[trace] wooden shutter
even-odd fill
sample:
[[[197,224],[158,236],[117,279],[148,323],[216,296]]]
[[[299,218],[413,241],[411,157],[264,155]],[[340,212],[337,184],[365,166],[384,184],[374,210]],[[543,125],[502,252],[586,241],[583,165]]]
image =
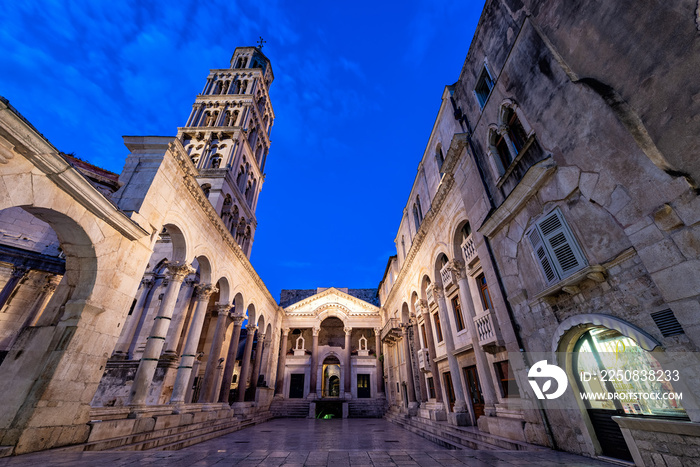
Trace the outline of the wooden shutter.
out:
[[[580,249],[563,216],[559,210],[555,209],[541,220],[537,223],[536,227],[540,234],[545,247],[551,259],[556,272],[560,279],[566,278],[576,271],[580,269],[587,263]]]
[[[546,249],[541,235],[536,225],[527,235],[533,248],[537,260],[541,267],[546,279],[547,285],[549,285],[555,282],[559,279],[552,264],[552,262]]]

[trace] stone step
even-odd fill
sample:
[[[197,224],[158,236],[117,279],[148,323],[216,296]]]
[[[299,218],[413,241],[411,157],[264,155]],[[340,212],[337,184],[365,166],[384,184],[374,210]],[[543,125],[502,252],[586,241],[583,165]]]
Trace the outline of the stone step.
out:
[[[392,412],[387,414],[384,418],[422,436],[427,434],[443,438],[450,442],[456,443],[462,446],[474,449],[528,451],[536,451],[546,449],[546,448],[519,441],[506,438],[479,431],[476,427],[461,427],[450,425],[444,422],[438,422],[417,417],[409,417],[405,414],[395,413]]]

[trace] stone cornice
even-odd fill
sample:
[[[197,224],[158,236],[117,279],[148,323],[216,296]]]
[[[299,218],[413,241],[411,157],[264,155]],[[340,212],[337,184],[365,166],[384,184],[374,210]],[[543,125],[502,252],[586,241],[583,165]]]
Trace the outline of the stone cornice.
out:
[[[21,154],[29,160],[51,180],[68,193],[79,203],[93,214],[129,239],[133,241],[148,237],[148,233],[116,207],[101,193],[76,169],[60,156],[55,148],[13,109],[0,102],[0,122],[3,131],[17,142],[7,141],[14,151]]]
[[[253,267],[249,260],[233,237],[216,211],[203,192],[196,180],[197,171],[192,163],[180,141],[174,138],[169,145],[168,150],[184,173],[182,180],[184,185],[211,222],[213,227],[218,231],[222,239],[240,262],[253,280],[270,302],[274,304],[272,308],[276,309],[277,305],[276,301],[272,296],[266,286]]]
[[[450,173],[446,172],[443,177],[430,209],[425,216],[407,254],[404,262],[395,282],[388,295],[385,303],[390,303],[399,290],[401,284],[411,268],[412,263],[419,251],[425,238],[430,230],[446,199],[454,184],[454,176]]]

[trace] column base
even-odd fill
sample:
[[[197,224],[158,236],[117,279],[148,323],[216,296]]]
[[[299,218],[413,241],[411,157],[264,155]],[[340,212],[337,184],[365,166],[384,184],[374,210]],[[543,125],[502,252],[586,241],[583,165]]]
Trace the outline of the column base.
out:
[[[447,414],[447,420],[450,425],[459,426],[469,426],[469,414],[466,412],[451,412]]]

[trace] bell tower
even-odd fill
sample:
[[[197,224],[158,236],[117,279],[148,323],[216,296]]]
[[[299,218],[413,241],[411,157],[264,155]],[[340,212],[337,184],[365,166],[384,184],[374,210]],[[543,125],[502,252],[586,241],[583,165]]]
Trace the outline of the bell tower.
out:
[[[257,222],[255,213],[259,195],[265,177],[264,170],[270,144],[270,133],[274,120],[274,112],[270,103],[268,89],[274,78],[269,60],[261,51],[262,42],[258,47],[239,47],[235,50],[228,69],[211,69],[203,90],[196,98],[190,115],[184,127],[178,128],[177,138],[181,141],[197,171],[198,182],[244,252],[249,258]]]

